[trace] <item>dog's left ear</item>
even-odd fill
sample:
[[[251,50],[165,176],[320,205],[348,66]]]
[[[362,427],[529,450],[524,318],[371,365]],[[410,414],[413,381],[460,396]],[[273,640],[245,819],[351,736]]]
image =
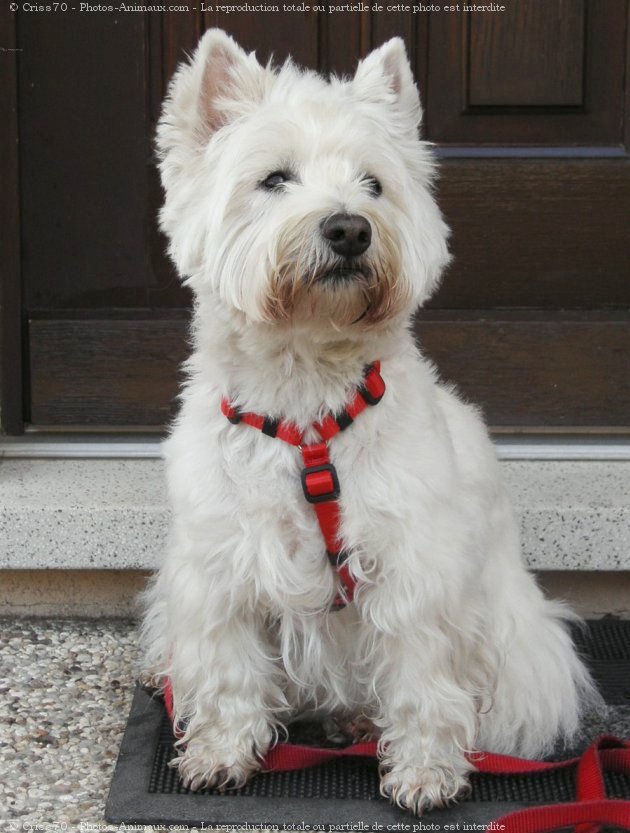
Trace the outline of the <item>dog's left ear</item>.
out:
[[[384,104],[393,110],[399,117],[403,126],[417,133],[422,117],[422,110],[418,90],[414,82],[403,39],[394,37],[372,52],[359,64],[352,82],[353,90],[360,99]]]

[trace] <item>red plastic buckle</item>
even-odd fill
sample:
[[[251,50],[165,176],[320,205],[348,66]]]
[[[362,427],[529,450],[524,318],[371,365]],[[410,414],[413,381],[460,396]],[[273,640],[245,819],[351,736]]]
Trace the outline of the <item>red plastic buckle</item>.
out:
[[[310,503],[315,504],[335,500],[339,497],[340,491],[340,487],[337,473],[335,467],[330,463],[322,465],[307,467],[301,471],[301,482],[305,498]]]

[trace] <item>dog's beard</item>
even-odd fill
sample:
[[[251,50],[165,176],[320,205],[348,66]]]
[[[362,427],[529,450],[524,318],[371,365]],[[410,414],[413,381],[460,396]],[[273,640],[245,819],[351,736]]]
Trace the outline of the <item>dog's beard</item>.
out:
[[[380,322],[392,316],[397,307],[399,283],[392,272],[369,263],[361,263],[354,266],[335,264],[301,274],[296,279],[283,281],[280,275],[276,293],[271,293],[274,300],[279,296],[286,316],[300,320],[312,318],[318,321],[324,319],[339,327],[347,326],[361,322],[366,325]]]
[[[350,259],[338,257],[323,249],[308,249],[302,240],[301,245],[288,247],[283,257],[276,258],[276,268],[272,270],[264,303],[264,317],[271,321],[314,321],[318,323],[327,322],[338,328],[358,324],[365,326],[375,325],[395,317],[408,307],[411,299],[411,287],[402,275],[400,259],[392,240],[388,245],[381,239],[379,247],[370,247],[370,251],[360,258]]]

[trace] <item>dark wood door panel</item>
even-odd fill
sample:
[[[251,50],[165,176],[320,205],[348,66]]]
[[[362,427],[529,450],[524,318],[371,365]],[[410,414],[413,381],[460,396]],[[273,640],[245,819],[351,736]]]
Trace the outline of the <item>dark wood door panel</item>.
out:
[[[10,433],[18,434],[22,430],[24,411],[24,349],[22,322],[23,304],[20,271],[21,261],[20,238],[18,113],[17,76],[17,40],[15,16],[4,3],[0,8],[0,30],[3,34],[4,54],[0,56],[0,98],[2,102],[3,122],[0,126],[0,251],[2,255],[0,262],[0,406],[1,428]]]
[[[627,358],[630,353],[630,314],[547,315],[531,313],[498,315],[492,309],[456,316],[448,312],[424,312],[416,324],[416,334],[423,351],[436,362],[443,379],[456,383],[463,394],[482,408],[489,423],[494,426],[563,429],[586,427],[613,428],[627,427],[630,410],[630,377],[627,372]],[[38,425],[128,425],[161,427],[173,413],[179,381],[178,367],[187,355],[187,324],[184,319],[152,320],[31,320],[30,325],[32,397],[32,422]]]
[[[468,91],[467,99],[469,107],[500,106],[510,107],[539,106],[575,107],[584,105],[585,33],[585,0],[550,0],[529,2],[521,0],[507,15],[473,14],[468,21],[467,67]]]
[[[443,160],[438,192],[439,202],[453,231],[451,246],[455,257],[440,290],[429,305],[435,308],[581,308],[630,307],[630,248],[628,231],[630,212],[630,164],[625,160]]]
[[[486,419],[493,427],[553,430],[578,429],[628,429],[630,418],[630,375],[627,370],[630,351],[630,313],[543,314],[534,311],[506,313],[479,310],[467,315],[456,316],[449,312],[419,318],[416,328],[418,341],[428,356],[434,359],[442,378],[454,382],[465,397],[482,407]]]
[[[427,125],[429,138],[436,142],[460,145],[504,146],[515,145],[606,146],[621,148],[624,144],[624,69],[626,58],[626,0],[519,0],[508,4],[506,14],[433,15],[431,19]]]
[[[160,427],[175,413],[175,398],[180,380],[179,368],[188,353],[187,322],[181,318],[162,320],[153,316],[149,318],[88,319],[68,318],[33,320],[29,322],[30,350],[31,406],[30,421],[37,426],[135,426]]]
[[[121,26],[114,16],[82,14],[56,16],[51,14],[24,14],[19,20],[19,118],[22,240],[22,277],[27,308],[83,307],[145,305],[150,278],[144,249],[147,215],[147,160],[145,16],[132,14]]]

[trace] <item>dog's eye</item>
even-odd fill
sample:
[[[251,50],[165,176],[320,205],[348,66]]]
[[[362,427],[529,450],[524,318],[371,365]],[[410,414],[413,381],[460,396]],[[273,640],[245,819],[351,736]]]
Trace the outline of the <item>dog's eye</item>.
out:
[[[260,183],[261,187],[267,190],[275,190],[279,188],[291,179],[291,175],[285,171],[275,171],[270,174]]]
[[[370,175],[366,175],[361,180],[368,188],[373,196],[377,197],[382,194],[382,186],[380,181],[375,177]]]

